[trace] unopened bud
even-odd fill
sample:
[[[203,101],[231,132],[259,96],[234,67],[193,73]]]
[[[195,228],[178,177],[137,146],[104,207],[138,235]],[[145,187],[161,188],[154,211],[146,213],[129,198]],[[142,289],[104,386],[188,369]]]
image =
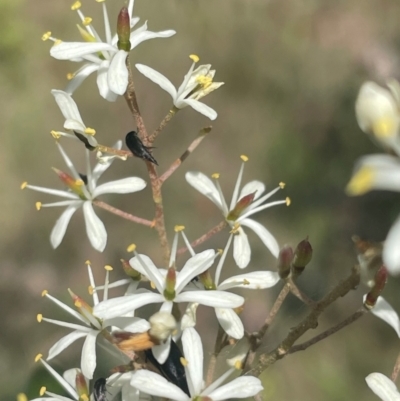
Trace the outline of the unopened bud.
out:
[[[364,303],[365,308],[370,309],[375,306],[376,303],[378,298],[383,290],[386,284],[388,276],[388,272],[385,266],[383,265],[382,265],[375,275],[374,283],[375,281],[375,283],[373,287],[369,293],[367,294],[366,299]]]
[[[121,10],[118,16],[117,27],[117,31],[118,39],[117,46],[119,50],[123,50],[129,52],[131,48],[130,40],[130,18],[129,13],[127,7],[124,6]]]
[[[293,248],[287,245],[284,245],[280,251],[279,253],[278,260],[278,272],[281,279],[284,279],[288,277],[290,273],[291,265],[294,257]]]
[[[254,193],[246,195],[239,200],[235,206],[228,214],[226,218],[229,221],[236,221],[241,215],[246,208],[253,202],[256,192],[254,192]]]
[[[133,268],[132,267],[127,260],[121,259],[120,260],[122,265],[123,271],[124,269],[125,274],[131,278],[135,281],[140,281],[141,277],[141,273],[140,273]]]
[[[311,261],[313,250],[309,241],[308,240],[308,236],[307,238],[299,243],[296,248],[294,254],[294,256],[292,264],[293,269],[296,274],[301,274],[308,263]]]
[[[175,330],[176,332],[177,325],[176,321],[173,315],[166,311],[162,311],[156,313],[150,317],[149,322],[151,326],[149,333],[151,337],[156,339],[162,342],[166,340]]]

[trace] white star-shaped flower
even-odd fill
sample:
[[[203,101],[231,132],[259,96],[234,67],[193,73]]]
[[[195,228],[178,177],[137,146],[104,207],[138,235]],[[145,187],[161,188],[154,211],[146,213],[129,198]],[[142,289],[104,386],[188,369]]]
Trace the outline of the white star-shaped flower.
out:
[[[46,291],[42,294],[55,303],[65,311],[78,320],[79,324],[72,323],[46,318],[38,314],[38,321],[44,321],[74,330],[71,333],[63,337],[53,345],[49,351],[48,360],[52,359],[81,337],[85,339],[81,355],[81,368],[85,377],[89,379],[93,379],[93,373],[96,367],[96,338],[104,330],[108,328],[116,328],[135,333],[141,333],[149,330],[150,325],[146,320],[133,317],[118,317],[111,319],[101,319],[93,312],[93,308],[76,295],[71,293],[77,311],[50,295]],[[104,292],[104,299],[100,303],[97,292],[93,292],[93,307],[95,307],[103,302],[107,301],[107,287]],[[88,265],[88,271],[91,288],[95,288],[93,276],[90,265]],[[105,282],[106,280],[106,287],[108,282],[108,269]]]
[[[382,154],[368,155],[359,159],[357,163],[351,179],[346,188],[347,193],[352,196],[361,195],[371,190],[387,190],[400,192],[400,159],[394,156]],[[385,265],[390,273],[396,275],[400,274],[400,215],[391,228],[384,243],[383,254],[383,260]]]
[[[84,42],[64,42],[51,37],[51,33],[46,33],[42,39],[52,39],[55,43],[50,52],[51,56],[60,60],[69,60],[75,62],[83,62],[85,63],[78,71],[73,74],[65,92],[72,94],[81,83],[92,73],[97,71],[97,84],[101,96],[109,101],[115,101],[118,95],[123,95],[126,90],[128,82],[128,71],[125,62],[128,55],[128,51],[120,50],[117,45],[118,39],[118,35],[112,35],[107,9],[105,1],[101,1],[104,17],[105,40],[103,40],[92,25],[92,19],[84,16],[80,9],[81,3],[77,2],[72,6],[72,10],[76,10],[80,18],[85,29],[80,28],[80,32],[84,38]],[[155,38],[166,38],[175,34],[175,30],[167,30],[159,32],[147,31],[147,21],[140,28],[136,29],[130,33],[130,51],[144,41]],[[129,0],[128,9],[131,30],[137,23],[140,19],[132,16],[134,0]]]
[[[248,160],[246,156],[242,156],[242,165],[235,186],[230,206],[228,207],[218,181],[219,175],[214,173],[215,184],[205,175],[200,172],[187,172],[185,177],[189,184],[209,199],[221,210],[223,215],[227,222],[232,228],[231,236],[234,235],[234,249],[233,253],[236,263],[240,268],[244,268],[249,264],[251,256],[251,248],[247,236],[242,227],[246,226],[255,232],[264,244],[271,252],[276,259],[279,253],[279,246],[273,235],[262,225],[249,217],[254,214],[276,205],[283,204],[290,205],[290,199],[281,200],[267,203],[264,202],[278,191],[284,187],[283,183],[265,195],[261,196],[265,189],[265,185],[259,181],[252,181],[247,184],[239,191],[242,179],[244,167],[244,163]]]
[[[400,401],[400,394],[394,382],[384,375],[380,373],[375,372],[368,375],[365,380],[366,380],[367,384],[374,393],[383,401]]]
[[[80,175],[67,155],[61,145],[57,142],[56,144],[64,160],[70,171],[71,176],[67,174],[55,169],[56,173],[64,183],[68,186],[69,190],[60,190],[30,185],[25,182],[21,187],[65,198],[68,199],[58,202],[43,204],[39,202],[36,204],[37,208],[67,206],[66,210],[62,214],[57,221],[51,233],[50,240],[53,248],[57,248],[62,241],[71,218],[77,209],[82,207],[85,221],[87,235],[92,246],[101,253],[104,249],[107,242],[107,233],[103,223],[95,213],[91,202],[101,195],[114,193],[123,194],[136,192],[142,190],[146,185],[145,181],[138,177],[130,177],[98,185],[97,182],[101,175],[106,171],[113,161],[113,159],[105,163],[98,163],[92,171],[89,158],[89,150],[85,149],[86,159],[86,176]],[[118,141],[114,147],[120,149],[122,145],[122,141]]]
[[[235,368],[231,368],[208,387],[204,389],[203,368],[203,349],[200,336],[194,328],[187,328],[183,333],[182,337],[183,351],[185,359],[184,363],[190,395],[188,395],[177,386],[169,382],[163,377],[153,372],[145,370],[140,370],[132,374],[131,385],[141,391],[154,396],[162,397],[166,397],[171,400],[181,401],[185,401],[201,399],[207,399],[213,401],[218,401],[251,397],[259,393],[263,389],[260,379],[251,376],[239,377],[224,385],[222,383],[234,372]]]
[[[195,69],[194,68],[199,59],[196,55],[191,56],[193,63],[177,91],[169,79],[160,73],[149,67],[141,64],[136,64],[136,68],[144,75],[170,94],[173,100],[174,106],[179,109],[189,106],[212,120],[216,119],[217,115],[216,111],[198,100],[215,90],[225,83],[221,82],[213,82],[213,78],[215,74],[215,70],[211,70],[211,65],[201,65]]]

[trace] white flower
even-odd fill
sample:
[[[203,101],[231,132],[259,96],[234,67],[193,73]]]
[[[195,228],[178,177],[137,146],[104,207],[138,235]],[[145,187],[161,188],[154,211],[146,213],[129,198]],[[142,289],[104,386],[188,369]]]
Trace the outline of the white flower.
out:
[[[389,378],[382,374],[375,372],[377,373],[372,373],[367,376],[365,380],[372,391],[383,401],[400,401],[400,394],[395,384]]]
[[[194,70],[196,63],[200,60],[196,55],[190,56],[193,61],[191,68],[190,68],[178,90],[177,91],[171,81],[160,73],[149,67],[141,64],[136,64],[136,68],[144,75],[170,94],[173,100],[174,106],[179,109],[189,106],[212,120],[216,119],[217,113],[210,107],[198,101],[201,98],[207,95],[225,83],[221,82],[213,82],[213,78],[215,74],[215,70],[211,70],[211,65],[201,65]]]
[[[158,374],[145,370],[140,370],[132,374],[131,385],[139,390],[151,395],[161,397],[166,397],[171,400],[184,401],[206,398],[210,400],[217,401],[251,397],[259,393],[263,389],[260,379],[251,376],[239,377],[224,385],[221,384],[236,370],[232,367],[208,387],[204,389],[203,368],[203,349],[200,337],[194,328],[188,328],[183,333],[182,337],[183,351],[185,358],[185,367],[186,375],[190,396]]]
[[[264,244],[271,252],[276,259],[279,253],[279,246],[276,240],[270,232],[261,224],[248,217],[270,207],[281,204],[290,204],[290,199],[275,201],[276,202],[263,203],[278,191],[284,187],[284,183],[280,183],[278,187],[261,197],[262,194],[265,190],[265,185],[258,181],[252,181],[245,185],[239,193],[244,167],[244,163],[248,157],[242,156],[243,162],[236,183],[229,208],[228,207],[218,181],[219,174],[214,174],[213,177],[216,181],[215,185],[207,176],[200,172],[187,172],[185,177],[188,183],[201,193],[211,200],[221,211],[228,224],[232,227],[231,236],[234,236],[234,258],[238,267],[245,268],[250,261],[251,255],[251,250],[247,236],[242,227],[246,226],[255,232]]]
[[[62,156],[72,175],[72,176],[55,169],[56,172],[62,181],[68,186],[70,190],[59,190],[30,185],[23,183],[22,187],[49,194],[62,197],[68,199],[63,201],[45,204],[37,203],[37,208],[46,207],[68,206],[57,221],[51,233],[50,240],[53,247],[57,248],[62,241],[71,218],[77,209],[82,207],[84,216],[87,234],[90,242],[95,249],[102,252],[107,244],[107,233],[103,223],[96,215],[91,202],[102,194],[116,193],[120,194],[137,192],[143,189],[147,185],[143,179],[136,177],[130,177],[98,185],[97,182],[100,177],[108,168],[111,164],[113,160],[106,163],[98,163],[92,171],[90,165],[89,154],[89,150],[85,149],[87,170],[86,176],[82,176],[78,173],[73,164],[59,143],[56,144]],[[122,145],[120,140],[114,147],[120,149]]]
[[[117,45],[118,39],[118,35],[112,35],[105,0],[101,2],[103,10],[104,18],[104,27],[106,39],[103,41],[91,23],[92,19],[84,16],[80,9],[80,2],[76,2],[71,9],[77,11],[85,29],[79,28],[85,42],[63,42],[52,37],[50,32],[44,35],[42,39],[52,39],[55,43],[50,52],[51,56],[60,60],[69,60],[75,62],[86,62],[73,76],[66,89],[67,92],[72,94],[76,89],[84,80],[88,76],[97,70],[97,83],[99,90],[101,96],[109,101],[115,101],[118,95],[123,95],[126,90],[128,82],[128,71],[125,62],[129,53],[124,50],[119,50]],[[169,30],[158,32],[147,31],[147,21],[141,27],[135,30],[130,33],[130,48],[131,50],[144,41],[155,38],[166,38],[175,34],[175,31]],[[131,30],[137,23],[140,18],[133,18],[132,15],[134,0],[130,0],[128,7]]]
[[[377,154],[361,157],[357,163],[351,179],[346,188],[347,193],[352,196],[357,195],[361,195],[373,189],[380,190],[387,190],[400,192],[400,159],[391,155]],[[390,273],[395,275],[400,273],[400,217],[398,217],[389,232],[385,241],[383,251],[383,260],[385,265]]]
[[[108,328],[118,328],[126,331],[142,333],[150,329],[150,325],[146,320],[133,317],[118,317],[111,319],[101,319],[93,312],[93,308],[88,305],[79,297],[72,293],[71,294],[78,312],[68,306],[44,291],[43,295],[52,301],[76,319],[78,320],[79,324],[72,323],[46,318],[38,314],[38,320],[43,321],[72,329],[71,333],[63,337],[53,345],[49,351],[48,360],[52,359],[78,339],[85,338],[81,356],[81,366],[82,372],[86,378],[93,379],[93,373],[96,367],[96,338],[104,330]],[[108,270],[107,269],[106,282],[106,287],[104,293],[104,299],[100,303],[97,292],[93,292],[93,302],[94,308],[107,300]],[[93,290],[95,287],[92,271],[89,264],[88,271],[91,287]]]
[[[368,134],[372,134],[374,139],[386,146],[393,148],[400,155],[400,139],[399,135],[400,121],[400,115],[399,111],[400,103],[399,98],[400,94],[400,90],[398,82],[394,80],[388,83],[389,90],[380,86],[373,82],[365,82],[361,87],[355,106],[357,120],[361,129]]]

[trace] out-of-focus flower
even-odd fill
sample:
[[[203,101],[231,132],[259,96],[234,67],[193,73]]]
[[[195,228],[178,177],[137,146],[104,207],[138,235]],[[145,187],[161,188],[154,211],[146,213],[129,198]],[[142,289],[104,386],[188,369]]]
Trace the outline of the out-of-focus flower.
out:
[[[40,192],[62,197],[68,199],[63,201],[51,203],[43,204],[39,202],[35,204],[38,210],[42,207],[49,207],[68,206],[57,221],[51,233],[50,240],[53,247],[57,248],[62,241],[71,218],[77,209],[82,207],[85,221],[87,235],[93,247],[100,252],[104,251],[107,241],[107,233],[103,223],[96,215],[91,202],[99,196],[105,194],[116,193],[120,194],[137,192],[143,189],[146,185],[145,181],[138,177],[130,177],[98,185],[97,182],[100,177],[108,168],[114,159],[104,163],[98,163],[92,171],[89,158],[89,150],[85,149],[87,170],[85,176],[79,174],[71,161],[60,144],[57,141],[57,146],[63,158],[71,173],[71,176],[59,170],[55,169],[54,170],[61,180],[65,183],[69,190],[59,190],[30,185],[24,182],[20,188],[28,188]],[[121,141],[116,143],[115,147],[120,149],[122,145]]]
[[[365,380],[366,380],[367,384],[374,393],[383,401],[400,401],[400,394],[395,384],[389,378],[384,375],[380,373],[375,372],[368,375]]]
[[[143,392],[154,396],[163,397],[167,394],[170,400],[185,401],[203,399],[219,401],[226,400],[251,397],[259,393],[263,389],[260,379],[251,376],[239,377],[224,385],[222,383],[236,370],[232,367],[216,380],[208,387],[204,389],[203,368],[203,349],[200,336],[194,328],[188,328],[183,332],[182,339],[184,358],[184,364],[190,396],[184,393],[181,389],[158,374],[143,369],[132,374],[131,385]]]
[[[369,81],[364,83],[361,88],[355,106],[357,120],[360,127],[363,131],[371,135],[373,139],[386,147],[390,147],[400,155],[400,139],[399,135],[400,121],[400,87],[397,81],[392,80],[388,84],[389,90]]]
[[[190,55],[193,63],[177,91],[170,80],[160,73],[149,67],[141,64],[136,64],[136,68],[144,75],[170,94],[173,100],[174,106],[179,109],[189,106],[212,120],[216,119],[217,113],[213,109],[198,100],[225,84],[222,82],[213,82],[213,78],[215,74],[215,70],[211,70],[211,65],[201,65],[195,69],[194,68],[199,59],[196,55]]]
[[[48,360],[52,359],[78,339],[85,338],[81,356],[81,368],[85,377],[89,379],[93,379],[93,373],[96,367],[96,338],[106,328],[122,329],[134,333],[141,333],[149,330],[150,325],[146,320],[134,317],[122,316],[111,319],[101,319],[93,313],[93,308],[107,300],[108,269],[105,281],[104,297],[101,303],[95,289],[92,294],[93,302],[93,307],[89,306],[83,299],[69,291],[77,311],[52,296],[46,290],[42,294],[76,319],[78,320],[79,324],[72,323],[46,318],[39,314],[38,321],[45,321],[59,326],[66,327],[73,330],[71,333],[63,337],[53,345],[49,351]],[[90,265],[88,265],[88,271],[90,283],[90,287],[93,291],[95,287],[92,271]]]
[[[101,39],[98,33],[92,25],[92,19],[89,17],[85,17],[80,9],[81,3],[77,0],[70,9],[76,10],[84,28],[78,27],[84,41],[82,42],[66,42],[53,38],[49,32],[43,35],[43,40],[52,39],[55,43],[50,52],[51,56],[60,60],[69,60],[75,62],[84,62],[85,64],[77,71],[69,76],[70,81],[65,91],[72,94],[76,89],[84,80],[88,76],[97,70],[97,84],[101,96],[109,101],[115,101],[118,95],[123,95],[126,90],[128,82],[128,72],[125,61],[129,53],[124,49],[118,48],[118,35],[111,35],[111,29],[105,0],[101,1],[104,17],[105,40]],[[140,28],[136,29],[129,34],[130,51],[144,41],[155,38],[166,38],[175,34],[175,31],[169,30],[158,32],[147,31],[147,21]],[[132,16],[134,0],[130,0],[128,6],[128,11],[131,30],[137,23],[140,19]]]
[[[241,166],[232,197],[230,206],[228,207],[224,197],[218,179],[220,174],[213,174],[215,184],[205,175],[200,172],[187,172],[185,177],[189,184],[209,199],[221,210],[224,217],[232,229],[231,234],[234,238],[234,249],[233,253],[237,266],[244,269],[250,261],[251,257],[251,248],[247,236],[242,227],[246,226],[255,232],[264,244],[271,252],[276,259],[279,254],[279,246],[273,235],[262,225],[249,217],[254,214],[276,205],[284,204],[289,205],[290,199],[281,200],[267,203],[264,202],[286,185],[283,183],[265,195],[261,196],[265,190],[265,185],[259,181],[252,181],[245,185],[239,193],[245,162],[249,159],[245,156],[241,156],[243,162]]]

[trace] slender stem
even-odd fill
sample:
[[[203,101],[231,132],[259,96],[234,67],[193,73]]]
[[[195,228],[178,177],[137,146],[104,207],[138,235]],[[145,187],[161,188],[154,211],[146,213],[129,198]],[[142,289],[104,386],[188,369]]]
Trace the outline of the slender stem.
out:
[[[102,201],[97,200],[93,200],[92,203],[97,206],[124,219],[140,224],[150,227],[154,227],[154,221],[152,221],[138,217],[123,211],[112,206]]]
[[[292,278],[288,279],[288,280],[290,292],[298,298],[305,304],[311,307],[314,307],[316,303],[306,295],[302,292],[299,289],[295,283]]]
[[[200,237],[191,243],[191,246],[194,248],[199,245],[201,244],[219,232],[227,226],[227,222],[226,221],[222,221],[216,226],[211,229],[205,234]],[[187,247],[181,247],[177,252],[178,255],[184,254],[188,249]]]
[[[189,146],[186,150],[177,160],[173,162],[169,169],[159,178],[159,182],[161,186],[164,183],[167,178],[169,178],[182,163],[197,147],[202,141],[207,134],[211,131],[211,127],[208,127],[201,129],[198,136]]]
[[[156,138],[160,133],[166,126],[168,123],[174,116],[179,110],[179,109],[174,106],[173,107],[164,118],[161,122],[159,126],[153,133],[149,138],[148,136],[148,141],[151,145],[153,143]]]
[[[289,349],[288,354],[294,353],[300,351],[302,351],[324,339],[335,333],[345,327],[359,319],[363,315],[368,312],[365,308],[361,308],[342,322],[335,326],[329,329],[309,340],[300,344],[294,346]]]
[[[315,329],[318,325],[318,319],[321,314],[326,308],[340,297],[344,296],[351,290],[356,288],[360,280],[359,266],[355,266],[352,271],[349,277],[340,283],[320,301],[315,304],[315,308],[311,311],[307,317],[296,326],[292,328],[287,336],[272,352],[261,354],[258,359],[259,361],[258,365],[247,373],[258,377],[263,371],[278,360],[283,358],[288,352],[295,342],[306,332],[310,329]]]
[[[99,144],[96,146],[96,150],[101,152],[106,153],[113,154],[121,157],[122,158],[132,157],[133,156],[132,152],[124,150],[121,150],[110,147],[103,145]]]
[[[393,382],[396,382],[400,369],[400,352],[397,358],[395,365],[392,373],[391,378]]]

